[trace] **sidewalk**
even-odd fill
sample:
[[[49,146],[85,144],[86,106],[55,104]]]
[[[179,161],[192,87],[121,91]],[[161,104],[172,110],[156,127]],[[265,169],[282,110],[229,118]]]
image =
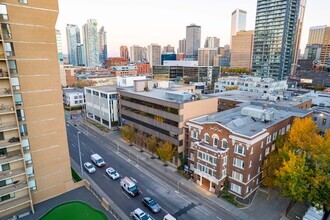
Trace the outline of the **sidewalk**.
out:
[[[198,185],[193,182],[188,180],[176,173],[177,168],[172,165],[165,167],[163,166],[163,162],[157,159],[149,159],[152,155],[145,151],[141,153],[139,148],[135,146],[130,146],[126,143],[120,138],[119,132],[112,132],[106,133],[101,131],[97,128],[87,123],[82,122],[78,127],[82,127],[84,130],[93,131],[105,137],[110,141],[118,147],[119,145],[119,151],[129,152],[130,150],[131,154],[140,158],[139,162],[151,167],[159,173],[178,183],[196,193],[200,196],[202,196],[210,201],[215,204],[221,207],[230,213],[236,216],[241,219],[247,220],[254,219],[243,211],[235,206],[219,198],[214,194],[202,188]]]

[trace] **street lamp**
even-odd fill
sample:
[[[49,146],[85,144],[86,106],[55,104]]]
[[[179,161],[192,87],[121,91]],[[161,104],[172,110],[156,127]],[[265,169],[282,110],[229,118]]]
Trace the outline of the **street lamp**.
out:
[[[82,132],[78,131],[77,134],[78,148],[79,154],[80,164],[81,176],[82,180],[84,178],[83,173],[83,168],[82,163],[81,152],[80,143],[79,136],[81,133]]]

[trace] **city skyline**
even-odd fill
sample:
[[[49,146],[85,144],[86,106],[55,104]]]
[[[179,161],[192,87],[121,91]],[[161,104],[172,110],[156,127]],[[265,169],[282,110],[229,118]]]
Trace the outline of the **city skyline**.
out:
[[[170,0],[167,5],[175,5],[175,8],[171,8],[171,15],[180,14],[180,17],[176,16],[164,16],[169,13],[162,5],[158,5],[148,0],[144,0],[138,3],[134,1],[128,0],[122,3],[116,3],[116,5],[111,5],[111,12],[109,13],[109,7],[105,7],[108,3],[104,0],[97,0],[91,5],[87,0],[79,1],[75,0],[69,1],[59,0],[60,13],[56,27],[64,34],[66,24],[76,24],[81,28],[85,21],[92,18],[96,19],[100,26],[104,26],[108,33],[108,46],[109,56],[119,56],[120,52],[120,45],[126,45],[129,47],[135,44],[146,46],[152,43],[156,43],[162,46],[169,44],[173,45],[177,49],[179,40],[185,38],[185,27],[193,22],[202,27],[202,43],[209,36],[215,36],[220,38],[221,46],[230,43],[230,37],[231,13],[237,8],[247,11],[247,30],[254,29],[257,0],[252,0],[248,2],[243,0],[234,0],[226,4],[222,1],[207,0],[209,4],[200,5],[198,1],[194,0],[191,4],[187,5],[183,2],[177,2]],[[312,2],[308,1],[307,3],[300,47],[302,54],[307,42],[309,29],[311,26],[328,25],[326,17],[326,9],[330,7],[330,3],[325,0],[316,0]],[[63,36],[62,43],[64,53],[67,53],[66,36]],[[151,13],[138,14],[134,15],[138,8]],[[127,18],[123,18],[120,14],[125,7]],[[139,17],[140,23],[132,22],[137,20],[136,17]],[[71,11],[73,7],[80,10]],[[154,27],[157,25],[160,27],[151,29],[150,27]],[[211,4],[215,7],[207,7]],[[200,13],[195,13],[197,9]],[[312,16],[316,14],[320,16]],[[322,5],[325,7],[318,7]]]

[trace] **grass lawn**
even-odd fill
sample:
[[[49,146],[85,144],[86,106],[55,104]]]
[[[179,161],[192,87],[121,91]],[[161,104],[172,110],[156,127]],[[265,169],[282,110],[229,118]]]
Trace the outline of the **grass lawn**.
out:
[[[108,219],[106,215],[102,212],[98,210],[95,209],[89,205],[85,203],[76,201],[77,202],[70,202],[62,204],[54,208],[44,215],[41,219],[42,220],[58,220],[62,219],[79,220],[106,220]]]

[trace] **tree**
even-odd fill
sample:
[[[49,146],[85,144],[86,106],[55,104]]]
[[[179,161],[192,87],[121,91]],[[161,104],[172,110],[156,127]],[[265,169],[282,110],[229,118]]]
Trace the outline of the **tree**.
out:
[[[149,151],[154,154],[155,153],[156,153],[158,145],[158,141],[156,137],[152,135],[153,136],[150,136],[145,140],[146,146]]]
[[[130,146],[132,146],[132,144],[135,140],[136,138],[135,131],[134,127],[128,125],[124,125],[121,129],[121,133],[123,138],[128,141]]]
[[[89,86],[92,86],[96,84],[97,83],[90,80],[84,79],[78,79],[76,83],[75,82],[75,87],[82,88]]]
[[[166,165],[166,162],[171,160],[175,150],[172,146],[172,143],[168,141],[164,143],[157,149],[157,152],[161,160],[165,162]]]

